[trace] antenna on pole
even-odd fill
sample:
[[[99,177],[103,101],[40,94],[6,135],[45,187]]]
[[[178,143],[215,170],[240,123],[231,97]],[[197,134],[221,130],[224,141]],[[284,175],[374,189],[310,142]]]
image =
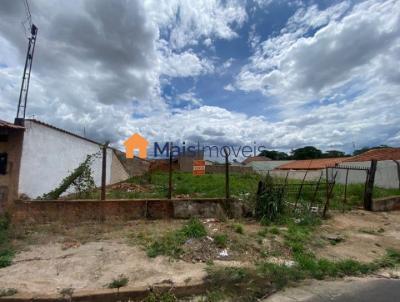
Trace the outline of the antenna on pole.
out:
[[[30,35],[28,39],[28,46],[25,63],[21,86],[19,99],[17,113],[14,123],[20,125],[24,125],[24,120],[25,120],[27,100],[29,87],[30,78],[32,66],[34,52],[36,41],[38,29],[32,22],[32,20],[28,0],[25,0],[24,2],[26,13],[26,20],[28,23],[30,31]]]

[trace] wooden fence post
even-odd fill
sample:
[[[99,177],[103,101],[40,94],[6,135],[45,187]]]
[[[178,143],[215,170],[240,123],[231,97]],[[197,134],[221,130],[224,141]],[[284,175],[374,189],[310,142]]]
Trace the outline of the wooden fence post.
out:
[[[372,203],[373,191],[375,175],[377,167],[377,160],[371,160],[371,164],[370,167],[366,184],[365,192],[364,197],[364,209],[369,211],[372,210]]]

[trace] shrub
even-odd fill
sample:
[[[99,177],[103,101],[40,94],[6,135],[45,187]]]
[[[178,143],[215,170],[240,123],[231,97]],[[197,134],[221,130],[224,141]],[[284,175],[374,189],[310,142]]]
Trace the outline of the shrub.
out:
[[[182,228],[182,232],[186,238],[199,238],[203,237],[207,235],[207,232],[202,222],[197,219],[193,218],[189,220],[188,224],[187,224]]]
[[[268,175],[265,182],[260,181],[257,196],[256,202],[255,213],[256,217],[262,220],[274,221],[284,212],[284,204],[283,200],[284,196],[284,190],[283,186],[274,186],[272,178]]]
[[[225,234],[217,234],[213,237],[216,245],[221,248],[225,248],[227,246],[228,236]]]

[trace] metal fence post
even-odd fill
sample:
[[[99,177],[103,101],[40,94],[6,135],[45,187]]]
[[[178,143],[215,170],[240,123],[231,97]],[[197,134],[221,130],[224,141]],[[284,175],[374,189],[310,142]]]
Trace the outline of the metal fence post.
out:
[[[229,176],[229,154],[226,147],[225,149],[224,147],[225,159],[225,197],[227,202],[230,198],[230,193]]]
[[[373,191],[375,175],[377,167],[377,160],[371,160],[370,171],[369,169],[368,177],[366,185],[364,200],[364,209],[367,210],[372,210],[372,203]]]
[[[169,175],[168,192],[168,199],[172,199],[172,142],[170,142],[169,145]]]
[[[109,143],[107,140],[104,145],[102,147],[102,167],[101,186],[101,200],[105,200],[106,198],[106,175],[107,157],[107,148],[109,144]]]

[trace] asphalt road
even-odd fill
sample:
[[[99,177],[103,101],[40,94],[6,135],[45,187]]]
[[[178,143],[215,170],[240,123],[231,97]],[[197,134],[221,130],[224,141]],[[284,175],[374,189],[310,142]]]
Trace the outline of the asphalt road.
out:
[[[382,279],[380,280],[372,280],[360,286],[355,285],[353,291],[346,291],[346,293],[338,293],[338,296],[333,297],[330,295],[325,297],[320,295],[305,301],[310,302],[323,302],[327,301],[332,302],[395,302],[400,301],[400,280],[386,279]]]

